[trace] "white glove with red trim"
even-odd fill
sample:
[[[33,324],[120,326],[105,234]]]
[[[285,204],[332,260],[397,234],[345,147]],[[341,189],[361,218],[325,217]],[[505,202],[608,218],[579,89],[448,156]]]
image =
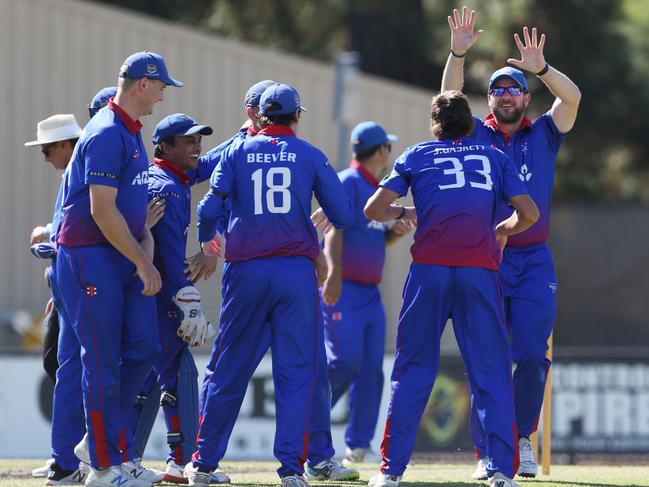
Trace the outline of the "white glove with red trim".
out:
[[[178,328],[177,334],[192,347],[202,346],[206,339],[215,334],[213,327],[207,321],[201,307],[201,296],[199,291],[193,286],[185,286],[179,290],[173,298],[173,301],[179,309],[181,314],[181,322]]]

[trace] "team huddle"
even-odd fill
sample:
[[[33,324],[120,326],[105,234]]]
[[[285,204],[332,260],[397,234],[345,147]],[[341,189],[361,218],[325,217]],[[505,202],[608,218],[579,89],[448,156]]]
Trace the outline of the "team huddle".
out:
[[[411,266],[403,289],[387,418],[383,434],[380,471],[368,481],[372,487],[397,487],[412,455],[417,428],[435,381],[440,358],[440,339],[447,321],[451,318],[471,389],[471,432],[479,462],[473,477],[499,487],[517,487],[514,476],[536,477],[537,469],[529,437],[536,429],[550,363],[545,355],[556,312],[556,275],[547,244],[554,164],[559,148],[576,117],[581,93],[571,80],[544,61],[545,36],[525,27],[522,40],[514,35],[522,59],[507,59],[510,64],[536,75],[557,98],[551,109],[533,122],[524,115],[531,97],[524,71],[506,66],[491,74],[486,95],[491,113],[483,120],[474,117],[462,89],[464,56],[483,32],[474,30],[476,13],[465,8],[448,17],[452,41],[439,95],[432,97],[430,130],[434,138],[406,148],[383,179],[396,137],[371,120],[357,125],[351,135],[352,162],[337,175],[324,153],[297,135],[304,109],[296,88],[267,79],[252,85],[244,95],[245,124],[234,136],[201,155],[203,140],[214,132],[182,112],[163,118],[153,132],[154,157],[150,161],[141,134],[141,118],[152,113],[167,86],[180,87],[160,55],[146,51],[130,55],[120,68],[117,87],[102,89],[89,104],[90,120],[82,131],[72,115],[54,115],[38,124],[37,139],[24,145],[40,145],[45,158],[64,173],[51,223],[32,232],[33,253],[52,260],[44,364],[55,383],[52,420],[52,458],[45,472],[47,485],[81,484],[96,487],[147,487],[162,481],[202,486],[231,482],[220,467],[249,382],[264,355],[271,350],[276,410],[275,455],[282,487],[303,487],[313,480],[359,480],[357,465],[368,457],[381,401],[386,320],[379,290],[387,246],[414,229]],[[147,468],[140,462],[160,405],[164,411],[169,449],[165,472]],[[224,259],[218,327],[207,321],[195,283],[215,273],[219,260]],[[334,460],[330,408],[349,391],[349,421],[345,432],[346,452],[341,464]],[[201,251],[187,257],[187,234],[191,224],[191,186],[209,179],[209,190],[198,204],[196,224]],[[215,340],[201,387],[191,350]],[[394,203],[410,191],[415,206]],[[311,211],[314,196],[321,208]]]

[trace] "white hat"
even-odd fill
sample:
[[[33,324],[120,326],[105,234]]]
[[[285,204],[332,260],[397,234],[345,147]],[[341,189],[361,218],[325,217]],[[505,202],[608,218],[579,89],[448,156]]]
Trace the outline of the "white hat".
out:
[[[77,123],[73,114],[57,114],[37,123],[37,140],[26,142],[24,146],[32,146],[51,143],[66,140],[79,138],[82,133],[82,130]]]

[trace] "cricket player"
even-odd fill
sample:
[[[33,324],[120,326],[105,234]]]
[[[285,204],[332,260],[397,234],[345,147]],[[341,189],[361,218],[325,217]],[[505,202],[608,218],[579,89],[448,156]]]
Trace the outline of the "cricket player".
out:
[[[575,121],[581,97],[580,90],[568,77],[547,63],[544,56],[545,33],[539,36],[536,28],[523,27],[523,42],[517,33],[514,37],[521,59],[509,58],[507,62],[536,76],[556,97],[550,110],[534,121],[524,116],[531,99],[526,78],[521,70],[508,66],[497,70],[490,77],[487,97],[490,113],[484,120],[476,119],[476,126],[472,136],[484,143],[499,148],[512,158],[519,177],[540,209],[541,216],[538,222],[525,232],[508,239],[500,271],[508,327],[512,337],[511,347],[513,360],[516,365],[513,376],[520,455],[519,476],[536,477],[538,468],[529,438],[536,429],[542,405],[546,378],[551,362],[546,358],[547,346],[556,315],[557,280],[552,255],[546,243],[549,234],[550,212],[555,163],[558,151]],[[464,7],[461,14],[456,8],[448,20],[451,31],[451,48],[442,79],[442,90],[462,90],[464,60],[467,52],[481,35],[482,31],[474,32],[476,13]],[[489,461],[485,447],[485,433],[478,420],[476,408],[472,401],[471,419],[472,435],[479,461],[473,478],[486,479],[486,465]],[[504,207],[501,216],[508,211]]]
[[[238,414],[248,382],[254,371],[260,342],[264,340],[266,327],[270,326],[277,418],[277,426],[274,453],[281,463],[278,473],[285,487],[309,485],[303,475],[303,464],[306,459],[309,428],[310,406],[316,373],[317,339],[319,315],[317,279],[313,264],[320,251],[315,229],[309,217],[313,192],[332,223],[337,226],[349,225],[352,219],[351,206],[333,169],[322,152],[296,136],[302,108],[297,90],[285,84],[273,84],[264,91],[260,99],[261,131],[256,135],[234,143],[225,152],[211,178],[210,191],[198,205],[199,239],[206,248],[214,237],[219,220],[227,213],[226,202],[231,201],[230,215],[225,236],[225,264],[222,289],[223,301],[220,317],[220,327],[208,368],[214,372],[206,377],[206,393],[193,464],[196,469],[189,476],[189,484],[208,486],[210,473],[224,455],[231,422]]]
[[[162,100],[165,86],[183,86],[180,82],[170,78],[163,57],[145,50],[129,56],[120,69],[116,95],[87,125],[78,143],[64,181],[60,222],[57,233],[57,279],[64,306],[80,344],[83,369],[82,383],[87,435],[75,448],[75,455],[93,467],[85,483],[94,486],[148,487],[152,483],[137,472],[134,476],[123,464],[134,456],[120,450],[120,433],[124,431],[124,420],[159,351],[154,295],[161,287],[160,275],[153,264],[153,238],[145,225],[147,204],[148,164],[145,147],[141,138],[139,118],[152,113],[154,104]]]
[[[160,384],[162,391],[161,403],[167,428],[167,442],[170,448],[164,480],[178,483],[186,483],[183,473],[184,465],[190,461],[194,449],[198,423],[198,408],[197,369],[189,347],[200,346],[216,333],[202,311],[200,293],[192,284],[201,277],[208,277],[216,270],[217,258],[200,253],[191,257],[192,273],[186,264],[186,243],[191,214],[191,186],[210,178],[216,163],[200,156],[203,136],[212,135],[212,127],[200,124],[185,114],[176,113],[161,120],[154,130],[152,140],[155,147],[155,158],[149,168],[149,198],[161,198],[165,204],[165,215],[152,230],[155,246],[154,263],[162,277],[162,288],[156,297],[157,319],[161,350],[154,367],[154,381]],[[143,408],[137,408],[134,422],[145,421]],[[159,408],[155,407],[152,415],[154,419]],[[222,481],[230,481],[226,476]]]
[[[319,319],[318,335],[317,372],[316,383],[314,387],[309,436],[308,467],[305,467],[306,476],[310,479],[342,481],[359,479],[360,474],[356,469],[344,467],[332,459],[335,454],[331,434],[331,390],[327,376],[327,363],[324,339],[324,322]],[[218,160],[233,143],[248,137],[254,137],[262,128],[259,113],[259,104],[261,96],[266,88],[277,83],[271,80],[263,80],[250,87],[244,98],[244,106],[248,120],[234,136],[208,152],[205,157]],[[252,368],[254,371],[263,358],[271,343],[270,322],[265,328],[264,336],[259,342],[258,352],[254,360]],[[203,408],[209,385],[209,377],[214,373],[209,364],[206,370],[206,379],[203,383],[199,411],[199,417],[203,416]],[[228,210],[217,226],[219,238],[225,232],[230,213],[231,201],[225,201]],[[222,437],[224,450],[237,417],[232,417]],[[222,470],[216,469],[212,474],[214,483],[224,475]],[[317,268],[320,262],[324,262],[324,256],[321,252],[313,265]],[[188,464],[185,474],[189,476],[195,469]],[[327,274],[319,270],[318,276]],[[222,247],[223,243],[219,239],[218,246]]]
[[[65,407],[56,400],[63,396],[59,384],[59,393],[53,398],[52,431],[52,457],[44,469],[36,469],[31,473],[36,477],[47,477],[46,485],[63,485],[84,483],[88,470],[73,453],[73,449],[85,433],[80,385],[80,362],[77,345],[75,357],[68,353],[68,347],[59,346],[71,340],[76,343],[76,338],[67,323],[65,310],[61,309],[60,295],[53,267],[48,271],[48,281],[52,294],[46,308],[46,320],[47,325],[44,342],[43,364],[46,371],[55,384],[55,393],[59,363],[64,364],[61,374],[65,375],[70,363],[76,360],[79,366],[76,378],[74,390],[65,391],[66,401]],[[40,145],[46,161],[50,162],[56,170],[65,170],[69,163],[75,146],[82,132],[73,114],[58,114],[37,123],[37,140],[25,143],[25,147]],[[54,258],[55,248],[50,242],[53,224],[35,227],[31,235],[32,252],[39,257]],[[58,338],[62,334],[62,342]]]
[[[418,225],[411,250],[413,261],[405,283],[397,333],[391,396],[381,449],[383,459],[380,472],[368,482],[371,487],[397,487],[404,472],[414,446],[416,431],[433,386],[439,365],[440,339],[447,320],[451,319],[482,424],[487,434],[486,447],[492,462],[488,465],[489,480],[491,487],[514,487],[519,485],[512,480],[518,466],[509,344],[497,271],[504,242],[508,236],[523,231],[538,219],[538,210],[519,179],[511,160],[502,152],[468,137],[474,124],[466,97],[459,91],[439,93],[432,101],[431,131],[436,140],[423,142],[410,147],[398,158],[390,175],[384,179],[365,207],[365,214],[372,220],[406,219]],[[405,196],[410,187],[415,209],[391,205],[399,196]],[[509,218],[498,223],[498,208],[505,201],[516,209]]]
[[[332,407],[346,391],[350,390],[350,406],[349,421],[345,434],[347,449],[343,463],[348,466],[362,461],[368,452],[377,422],[383,384],[383,357],[385,346],[385,314],[378,286],[382,275],[386,243],[393,243],[409,230],[402,220],[390,224],[368,221],[363,212],[365,205],[378,186],[380,176],[388,166],[392,145],[398,137],[386,133],[385,129],[375,122],[367,121],[359,124],[352,130],[350,142],[354,157],[348,168],[339,173],[339,177],[353,206],[355,214],[354,224],[343,230],[332,230],[325,234],[324,251],[330,271],[321,291],[325,329],[329,381],[332,387]],[[312,469],[309,461],[305,469],[308,477]]]

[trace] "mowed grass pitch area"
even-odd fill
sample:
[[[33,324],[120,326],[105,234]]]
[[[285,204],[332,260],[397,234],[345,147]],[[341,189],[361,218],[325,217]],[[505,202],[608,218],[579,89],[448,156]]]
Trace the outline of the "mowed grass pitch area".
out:
[[[552,466],[552,475],[542,476],[536,479],[519,481],[523,487],[567,487],[572,486],[595,487],[624,486],[645,487],[649,486],[649,466],[563,465]],[[473,481],[470,477],[473,465],[463,464],[416,463],[409,467],[401,484],[405,487],[438,486],[459,487],[475,487],[489,485],[485,482]],[[241,486],[264,486],[279,485],[279,480],[275,472],[278,464],[272,461],[265,462],[245,461],[226,461],[221,465],[230,476],[234,485]],[[30,460],[0,460],[0,487],[33,487],[45,485],[45,479],[35,479],[31,477],[31,469],[44,465],[44,461]],[[354,482],[312,482],[313,485],[324,487],[355,487],[366,485],[368,479],[377,472],[378,464],[365,464],[360,467],[361,480]],[[164,464],[160,462],[144,461],[146,466],[162,469]]]

